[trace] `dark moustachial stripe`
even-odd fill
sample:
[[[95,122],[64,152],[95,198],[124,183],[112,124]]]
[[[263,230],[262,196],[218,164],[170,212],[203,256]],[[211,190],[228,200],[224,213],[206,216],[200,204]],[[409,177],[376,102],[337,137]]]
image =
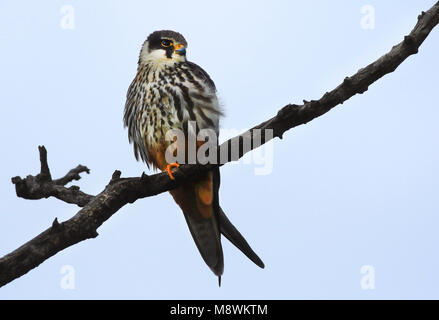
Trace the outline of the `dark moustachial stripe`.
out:
[[[174,50],[172,46],[167,48],[166,49],[166,54],[167,58],[170,58],[168,59],[172,58],[172,55]]]

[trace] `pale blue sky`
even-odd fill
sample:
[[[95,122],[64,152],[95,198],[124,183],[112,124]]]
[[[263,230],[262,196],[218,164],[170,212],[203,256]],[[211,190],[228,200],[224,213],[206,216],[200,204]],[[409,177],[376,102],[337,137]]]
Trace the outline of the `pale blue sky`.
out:
[[[286,133],[284,139],[275,141],[272,174],[255,176],[253,165],[227,165],[222,168],[221,204],[228,215],[266,264],[264,271],[258,268],[224,239],[225,269],[222,288],[200,257],[179,209],[168,194],[141,200],[120,210],[98,230],[100,236],[64,250],[24,276],[0,289],[0,299],[20,298],[93,299],[103,298],[168,299],[203,299],[390,298],[439,298],[438,252],[439,202],[438,102],[437,97],[439,32],[436,28],[421,47],[419,54],[409,58],[395,72],[378,81],[364,94],[355,97],[324,116]],[[285,104],[320,98],[322,94],[386,52],[412,29],[420,12],[428,9],[437,1],[221,1],[214,4],[207,1],[88,1],[81,0],[37,2],[30,1],[2,1],[0,5],[0,80],[2,169],[0,173],[0,256],[9,253],[47,228],[56,216],[62,222],[75,214],[79,208],[54,199],[30,201],[17,198],[10,177],[35,174],[39,169],[37,146],[43,144],[47,147],[53,177],[58,177],[81,162],[92,170],[78,183],[84,191],[94,194],[102,190],[116,168],[125,176],[140,175],[147,167],[136,161],[121,123],[126,91],[135,74],[140,46],[151,31],[167,28],[182,32],[188,41],[188,58],[203,67],[215,80],[226,114],[221,126],[227,129],[245,129],[271,117]],[[364,264],[375,267],[375,290],[362,290],[360,269]],[[375,9],[375,29],[361,29],[361,7],[371,4]],[[61,7],[71,4],[75,11],[75,29],[61,29]],[[75,271],[75,290],[61,289],[61,267],[71,265]]]

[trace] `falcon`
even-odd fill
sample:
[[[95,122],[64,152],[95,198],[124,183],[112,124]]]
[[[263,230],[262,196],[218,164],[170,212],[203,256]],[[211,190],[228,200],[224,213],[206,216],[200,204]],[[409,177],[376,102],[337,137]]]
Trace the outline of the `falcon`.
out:
[[[186,59],[187,42],[181,34],[170,30],[162,30],[151,33],[143,44],[139,56],[137,73],[128,90],[124,114],[124,124],[128,129],[129,142],[133,144],[135,157],[145,162],[150,167],[168,172],[170,178],[174,180],[173,169],[177,170],[180,163],[167,161],[166,152],[173,142],[166,138],[166,133],[170,130],[179,130],[185,134],[185,144],[179,144],[177,148],[183,148],[187,151],[190,123],[195,123],[196,132],[205,129],[212,129],[218,137],[221,112],[216,94],[216,87],[209,75],[202,68]],[[228,219],[219,205],[218,192],[220,184],[219,166],[217,168],[202,175],[188,180],[179,187],[169,192],[180,207],[196,245],[204,261],[218,278],[220,285],[224,267],[224,262],[221,241],[221,233],[259,267],[264,268],[264,264],[240,233]],[[197,141],[196,149],[200,148],[204,142]]]

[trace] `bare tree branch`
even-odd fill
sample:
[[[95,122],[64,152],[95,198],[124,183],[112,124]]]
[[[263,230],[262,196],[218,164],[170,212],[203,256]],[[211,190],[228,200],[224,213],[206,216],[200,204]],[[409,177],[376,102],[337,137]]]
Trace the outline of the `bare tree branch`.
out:
[[[80,180],[80,173],[85,172],[89,174],[90,170],[85,166],[79,165],[77,167],[72,169],[63,177],[52,182],[56,185],[59,185],[64,186],[74,180]]]
[[[36,176],[29,175],[24,180],[17,176],[11,179],[13,184],[15,184],[17,196],[26,199],[30,199],[34,200],[51,197],[55,197],[68,203],[76,204],[81,207],[85,206],[92,198],[92,196],[86,194],[79,190],[78,186],[65,187],[66,184],[74,180],[80,180],[80,173],[85,172],[89,173],[90,171],[87,167],[79,165],[75,168],[71,170],[62,178],[56,180],[52,180],[47,160],[47,152],[43,145],[42,147],[39,147],[41,167],[41,172]]]
[[[38,199],[54,197],[66,202],[76,204],[82,208],[77,214],[67,221],[60,223],[55,219],[51,227],[17,249],[0,259],[0,287],[23,275],[63,249],[81,241],[98,236],[97,228],[122,207],[139,199],[156,195],[177,187],[187,179],[213,168],[216,164],[200,165],[182,165],[174,174],[176,180],[171,180],[167,173],[160,173],[149,176],[144,174],[140,177],[122,179],[120,171],[115,171],[109,183],[102,192],[95,196],[88,195],[75,186],[68,188],[64,186],[71,181],[80,179],[80,173],[90,171],[85,166],[77,166],[60,179],[52,180],[47,160],[47,150],[43,147],[39,147],[41,167],[41,172],[35,176],[30,175],[23,179],[19,177],[11,178],[15,185],[17,196],[26,199]],[[326,93],[318,100],[306,101],[301,105],[290,104],[281,109],[276,116],[256,126],[244,133],[220,145],[219,154],[228,151],[232,145],[240,145],[239,154],[234,160],[230,155],[222,161],[220,165],[238,159],[248,152],[276,137],[282,138],[284,132],[299,125],[304,124],[323,114],[357,94],[364,93],[376,80],[393,71],[406,59],[411,55],[417,53],[420,46],[432,30],[439,22],[439,1],[429,10],[420,14],[416,25],[409,35],[405,36],[403,41],[392,48],[388,53],[350,77],[346,77],[342,83],[331,91]],[[273,136],[265,136],[265,129],[272,129]],[[251,148],[244,148],[247,144]]]

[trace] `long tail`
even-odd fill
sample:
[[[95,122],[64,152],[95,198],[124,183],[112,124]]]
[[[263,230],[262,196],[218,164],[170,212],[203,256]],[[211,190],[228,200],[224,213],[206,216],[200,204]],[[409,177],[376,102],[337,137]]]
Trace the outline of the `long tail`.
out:
[[[206,263],[215,274],[219,277],[219,282],[224,268],[224,262],[220,236],[219,219],[218,191],[219,185],[219,171],[214,170],[205,174],[201,177],[187,182],[182,186],[171,191],[174,199],[181,208],[183,212],[193,238],[201,255]]]
[[[254,263],[261,268],[265,268],[263,261],[259,257],[252,249],[246,240],[230,221],[225,214],[221,208],[220,209],[219,219],[220,229],[221,233],[234,245],[250,259]]]

